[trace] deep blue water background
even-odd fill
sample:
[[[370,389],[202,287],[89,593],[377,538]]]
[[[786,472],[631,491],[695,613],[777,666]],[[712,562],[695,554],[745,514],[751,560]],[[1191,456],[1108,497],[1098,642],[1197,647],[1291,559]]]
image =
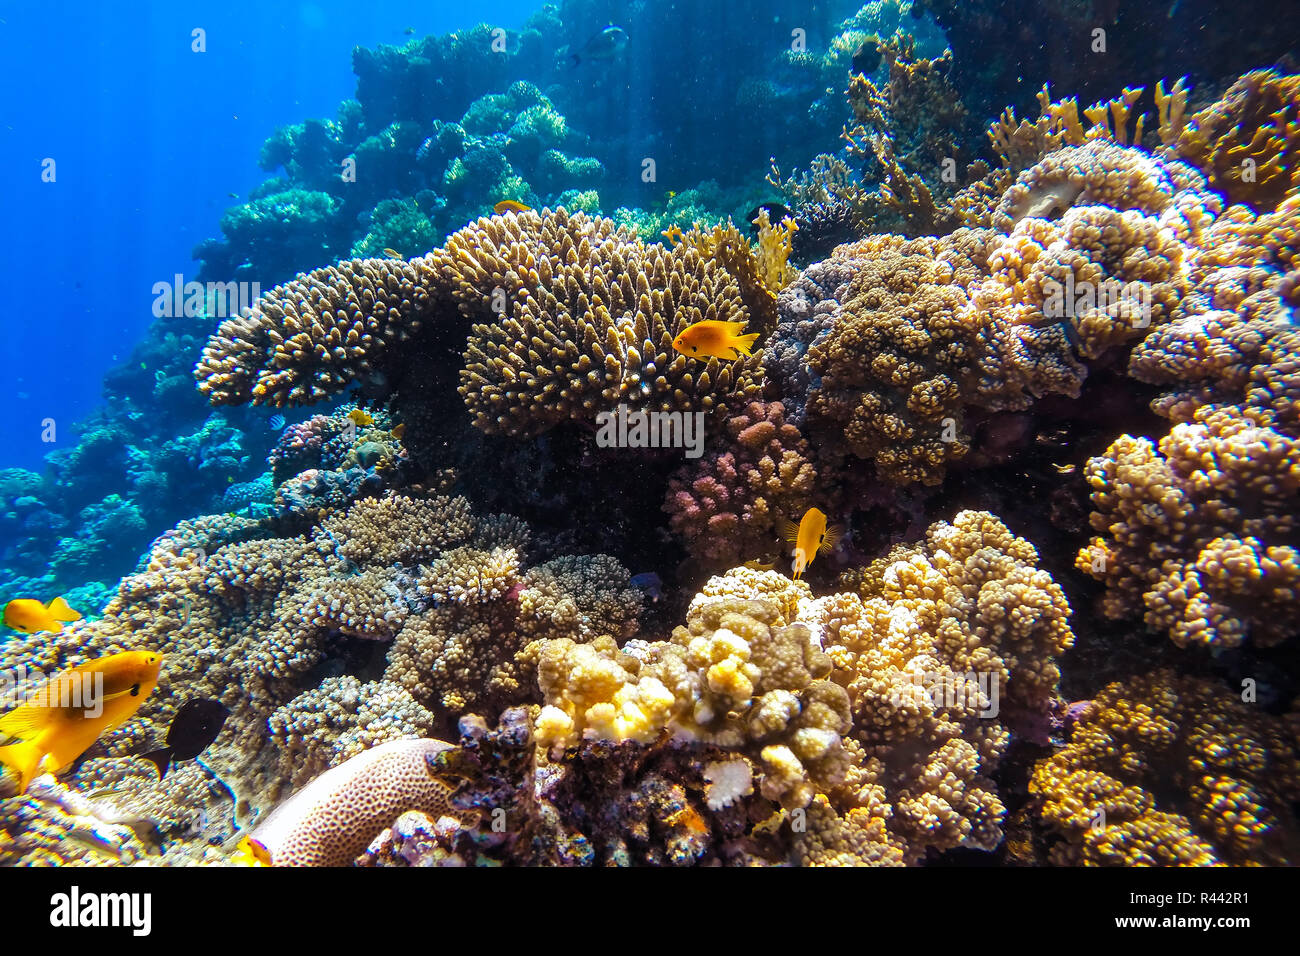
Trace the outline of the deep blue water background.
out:
[[[218,234],[221,213],[267,176],[256,164],[261,144],[280,125],[334,115],[338,104],[355,92],[350,53],[354,45],[403,44],[409,26],[419,35],[457,30],[482,21],[515,29],[538,7],[537,0],[503,0],[470,4],[400,0],[292,3],[281,0],[200,0],[117,3],[87,2],[0,4],[0,57],[7,79],[0,121],[0,175],[4,184],[0,275],[6,295],[4,389],[0,393],[0,467],[40,468],[44,453],[75,440],[71,425],[100,403],[102,374],[125,357],[152,320],[153,284],[181,272],[190,280],[198,267],[189,256],[198,241]],[[40,441],[43,418],[57,422],[59,443],[53,447]],[[206,53],[191,51],[193,28],[206,29]],[[56,160],[57,181],[41,182],[42,159]]]

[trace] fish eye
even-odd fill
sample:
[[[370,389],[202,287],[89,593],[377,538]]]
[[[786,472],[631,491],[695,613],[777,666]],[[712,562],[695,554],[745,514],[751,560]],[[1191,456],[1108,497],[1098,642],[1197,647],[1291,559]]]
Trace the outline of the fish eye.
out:
[[[691,349],[693,353],[697,353],[698,352],[698,348],[692,345]]]
[[[136,683],[131,686],[130,692],[130,696],[134,697],[139,695],[140,689],[140,684]]]

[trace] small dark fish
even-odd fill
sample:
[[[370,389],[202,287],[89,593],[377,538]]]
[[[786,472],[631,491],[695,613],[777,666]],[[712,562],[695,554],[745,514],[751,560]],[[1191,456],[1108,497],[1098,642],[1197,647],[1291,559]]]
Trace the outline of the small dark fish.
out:
[[[271,416],[268,422],[270,429],[277,431],[282,430],[285,426],[286,421],[284,416],[278,413]]]
[[[239,195],[234,192],[229,192],[228,197],[232,199],[238,199]]]
[[[767,210],[769,222],[774,227],[786,219],[795,220],[795,214],[789,207],[777,202],[766,202],[756,206],[747,213],[746,220],[750,225],[752,232],[757,230],[756,222],[761,212]]]
[[[873,39],[866,39],[854,54],[851,63],[851,72],[858,74],[872,74],[879,66],[882,58],[878,43]]]
[[[569,56],[569,63],[575,67],[584,60],[612,60],[627,46],[629,38],[627,33],[621,27],[610,25],[589,39],[580,51]]]
[[[228,709],[218,701],[206,698],[197,698],[186,701],[177,712],[167,734],[165,747],[142,755],[144,759],[151,760],[159,768],[160,781],[174,761],[192,759],[199,756],[217,737],[229,714]]]
[[[632,576],[629,582],[631,586],[642,590],[649,599],[653,602],[657,601],[662,595],[662,582],[659,576],[653,572],[647,572]]]

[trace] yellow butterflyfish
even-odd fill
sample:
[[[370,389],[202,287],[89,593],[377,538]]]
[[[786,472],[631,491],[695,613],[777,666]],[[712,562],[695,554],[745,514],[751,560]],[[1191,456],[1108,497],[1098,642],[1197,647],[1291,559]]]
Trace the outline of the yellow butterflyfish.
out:
[[[0,718],[0,735],[19,738],[19,742],[0,748],[0,762],[18,776],[20,793],[41,773],[57,773],[73,764],[104,732],[114,729],[132,717],[156,686],[163,655],[150,651],[127,651],[94,660],[59,674],[28,693],[26,701]]]
[[[49,631],[55,633],[61,633],[64,624],[80,620],[82,616],[68,605],[64,597],[56,597],[44,606],[36,599],[14,599],[5,606],[3,618],[4,625],[24,633],[34,633],[40,631]]]
[[[798,525],[788,521],[783,524],[783,537],[794,546],[792,568],[794,580],[798,580],[817,554],[825,554],[832,551],[842,536],[842,529],[836,526],[827,526],[825,513],[817,508],[809,508]]]

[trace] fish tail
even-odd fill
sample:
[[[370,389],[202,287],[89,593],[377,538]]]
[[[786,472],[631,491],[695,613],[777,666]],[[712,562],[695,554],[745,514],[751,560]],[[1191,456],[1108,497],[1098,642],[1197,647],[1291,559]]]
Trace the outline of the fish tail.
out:
[[[171,747],[165,747],[140,755],[141,759],[148,760],[155,764],[158,769],[160,782],[165,776],[170,766],[173,750]]]
[[[53,599],[46,608],[56,621],[67,622],[73,622],[82,619],[80,613],[71,608],[63,597],[60,596]]]
[[[759,333],[752,333],[747,335],[740,335],[734,336],[733,341],[734,348],[738,353],[748,357],[752,355],[752,348],[759,336]]]
[[[0,747],[0,764],[9,769],[18,779],[18,793],[24,793],[33,779],[41,772],[40,768],[44,754],[42,750],[35,742],[21,741],[8,746]]]

